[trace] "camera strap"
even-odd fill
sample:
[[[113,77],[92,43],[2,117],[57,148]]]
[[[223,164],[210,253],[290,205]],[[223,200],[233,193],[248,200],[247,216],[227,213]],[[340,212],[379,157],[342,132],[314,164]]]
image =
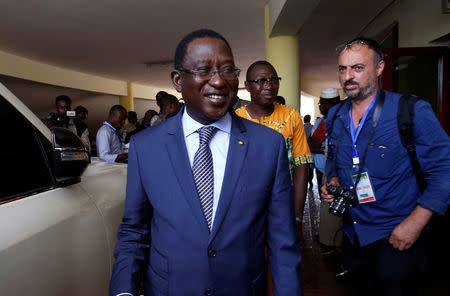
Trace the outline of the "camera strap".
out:
[[[357,175],[355,182],[354,189],[360,180],[362,172],[365,162],[369,145],[374,133],[376,127],[379,121],[384,104],[385,100],[385,92],[381,90],[379,95],[375,103],[375,107],[372,120],[372,126],[367,143],[366,147],[365,147]],[[337,141],[336,150],[333,156],[332,171],[335,171],[336,164],[336,160],[340,145],[343,132],[344,129],[341,129],[341,131]]]

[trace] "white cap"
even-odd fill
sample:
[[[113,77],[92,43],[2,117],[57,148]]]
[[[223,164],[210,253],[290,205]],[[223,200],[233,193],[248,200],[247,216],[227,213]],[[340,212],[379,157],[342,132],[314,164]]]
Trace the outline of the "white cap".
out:
[[[338,90],[335,88],[326,88],[322,90],[320,97],[322,99],[330,99],[335,98],[339,96]]]

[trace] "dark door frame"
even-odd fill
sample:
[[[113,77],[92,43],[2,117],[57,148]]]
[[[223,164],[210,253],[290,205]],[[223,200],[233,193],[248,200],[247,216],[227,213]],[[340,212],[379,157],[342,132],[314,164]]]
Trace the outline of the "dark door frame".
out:
[[[439,57],[440,63],[439,83],[441,87],[439,97],[439,120],[443,128],[446,130],[447,134],[450,134],[450,59],[450,49],[447,47],[419,47],[415,48],[401,48],[383,49],[385,62],[385,67],[381,79],[383,90],[392,91],[393,85],[393,72],[392,74],[393,58],[397,56],[431,55]]]

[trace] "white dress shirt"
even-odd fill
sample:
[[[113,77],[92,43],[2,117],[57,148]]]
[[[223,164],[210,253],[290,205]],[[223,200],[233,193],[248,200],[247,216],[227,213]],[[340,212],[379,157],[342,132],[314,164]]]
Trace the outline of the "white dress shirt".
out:
[[[122,153],[122,141],[117,133],[115,128],[111,126],[108,122],[105,121],[102,127],[98,130],[97,134],[96,141],[98,156],[100,158],[107,162],[114,163],[118,155]]]
[[[218,128],[217,132],[213,136],[209,144],[213,160],[214,182],[213,208],[211,230],[213,227],[215,214],[217,209],[221,191],[225,170],[229,144],[232,120],[231,119],[231,114],[227,113],[222,118],[210,125]],[[192,168],[195,154],[199,147],[199,135],[197,130],[205,126],[191,118],[184,108],[184,112],[182,116],[182,124],[189,160]]]

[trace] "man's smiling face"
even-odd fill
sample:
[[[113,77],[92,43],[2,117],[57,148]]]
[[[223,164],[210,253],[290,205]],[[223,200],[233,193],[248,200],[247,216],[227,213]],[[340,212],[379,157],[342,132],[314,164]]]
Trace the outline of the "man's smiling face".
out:
[[[186,110],[191,117],[201,123],[207,125],[216,121],[225,115],[234,99],[236,98],[239,82],[237,77],[232,79],[224,79],[219,73],[215,73],[209,80],[201,79],[194,74],[181,71],[174,71],[172,75],[173,84],[177,90],[181,92],[186,106]],[[231,50],[223,40],[217,38],[205,37],[192,40],[188,45],[182,64],[183,69],[196,71],[201,70],[218,70],[235,66]]]

